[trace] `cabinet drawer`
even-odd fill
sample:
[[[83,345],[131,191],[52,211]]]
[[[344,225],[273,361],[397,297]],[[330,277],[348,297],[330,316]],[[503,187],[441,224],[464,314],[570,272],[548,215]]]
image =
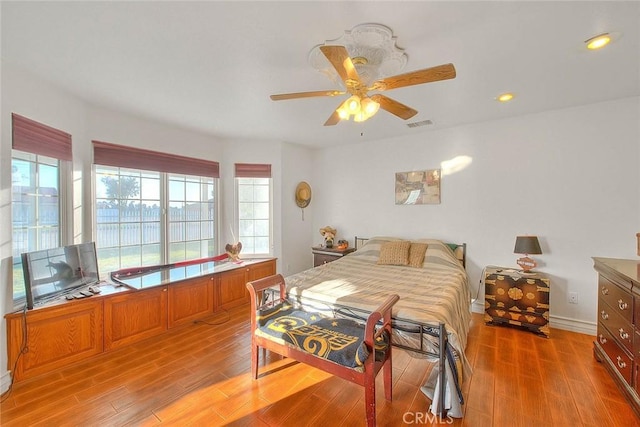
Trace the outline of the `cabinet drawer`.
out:
[[[623,317],[628,323],[633,323],[633,297],[630,292],[613,283],[601,274],[599,276],[599,299],[607,304],[615,311]]]
[[[601,324],[606,327],[616,340],[626,347],[630,353],[633,353],[633,339],[634,331],[630,322],[609,306],[600,300],[598,308],[598,319]]]
[[[549,312],[549,284],[547,279],[517,277],[515,278],[510,276],[497,274],[491,274],[485,278],[485,299],[487,304],[493,308],[515,312],[515,315],[521,315],[543,314]]]
[[[314,267],[328,263],[334,261],[338,258],[340,258],[338,256],[323,254],[314,254]]]
[[[598,327],[598,334],[597,338],[598,342],[610,360],[612,364],[618,371],[630,386],[632,383],[632,370],[633,360],[616,342],[611,335],[603,325],[599,322]]]

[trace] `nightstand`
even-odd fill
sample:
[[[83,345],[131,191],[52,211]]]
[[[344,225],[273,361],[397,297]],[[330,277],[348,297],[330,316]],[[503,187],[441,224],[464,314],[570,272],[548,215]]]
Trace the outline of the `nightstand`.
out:
[[[328,248],[320,246],[312,247],[312,251],[314,259],[314,267],[328,263],[336,260],[346,255],[355,251],[355,248],[347,248],[342,250],[335,248]]]
[[[485,324],[496,325],[502,324],[519,326],[538,334],[549,337],[549,279],[540,273],[524,273],[519,270],[493,266],[488,266],[484,268],[483,279],[485,290]]]

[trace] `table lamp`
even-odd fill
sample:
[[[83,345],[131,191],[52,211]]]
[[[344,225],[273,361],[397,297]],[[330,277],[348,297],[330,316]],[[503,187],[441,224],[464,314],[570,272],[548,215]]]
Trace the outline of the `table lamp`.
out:
[[[525,273],[536,267],[537,263],[533,259],[529,258],[529,254],[542,254],[542,253],[537,236],[517,236],[514,251],[513,253],[524,254],[525,256],[517,260],[517,263]]]

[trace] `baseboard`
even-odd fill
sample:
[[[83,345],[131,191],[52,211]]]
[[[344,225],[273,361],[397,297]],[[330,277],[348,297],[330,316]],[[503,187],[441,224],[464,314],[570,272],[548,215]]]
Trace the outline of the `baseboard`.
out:
[[[591,322],[552,315],[549,320],[549,326],[553,328],[565,330],[573,332],[596,336],[597,332],[597,325],[595,322]],[[472,305],[472,312],[484,314],[484,303],[476,301]]]
[[[9,371],[5,371],[0,378],[0,394],[4,394],[9,388],[11,384],[11,374]]]
[[[595,322],[591,322],[558,316],[550,316],[550,327],[589,335],[596,337],[597,333],[597,325]]]

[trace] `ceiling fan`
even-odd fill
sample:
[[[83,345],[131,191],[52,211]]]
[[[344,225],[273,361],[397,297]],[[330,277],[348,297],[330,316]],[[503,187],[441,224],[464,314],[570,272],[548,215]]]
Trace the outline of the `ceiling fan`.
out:
[[[366,64],[367,59],[362,57],[350,58],[346,48],[338,45],[326,45],[319,48],[335,69],[345,86],[346,91],[334,90],[302,92],[271,95],[270,98],[275,101],[301,98],[343,95],[347,93],[351,95],[347,100],[341,103],[324,124],[326,126],[336,125],[341,120],[347,120],[352,114],[356,122],[364,121],[371,117],[381,108],[400,118],[406,120],[417,114],[417,110],[412,108],[381,94],[368,95],[369,90],[381,92],[393,89],[455,78],[456,74],[454,66],[450,63],[380,79],[375,81],[369,86],[363,83],[356,69],[356,65]]]

